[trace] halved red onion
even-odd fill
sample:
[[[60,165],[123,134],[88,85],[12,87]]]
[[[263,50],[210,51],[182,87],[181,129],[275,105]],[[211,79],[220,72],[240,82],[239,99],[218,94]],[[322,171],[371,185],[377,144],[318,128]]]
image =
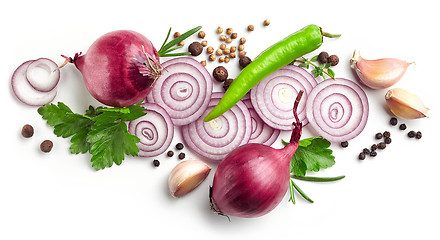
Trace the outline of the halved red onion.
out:
[[[163,153],[167,150],[171,143],[174,135],[174,125],[170,117],[167,113],[165,109],[158,105],[153,103],[144,103],[140,105],[147,109],[147,114],[135,120],[129,122],[128,126],[128,130],[131,134],[135,135],[140,138],[140,142],[136,144],[139,148],[139,156],[144,157],[153,157],[159,155]]]
[[[50,91],[56,87],[60,79],[60,72],[56,63],[49,59],[45,58],[40,58],[35,60],[28,66],[26,74],[27,79],[34,89],[44,92]]]
[[[208,122],[204,122],[204,116],[218,104],[224,93],[216,92],[211,94],[212,95],[207,108],[205,110],[200,118],[189,124],[181,127],[182,137],[187,147],[196,153],[210,160],[218,162],[222,160],[226,155],[239,146],[248,143],[252,132],[251,123],[251,117],[248,109],[244,103],[240,101],[233,107],[221,116]]]
[[[271,145],[275,142],[280,134],[280,130],[272,128],[266,124],[264,122],[258,115],[254,109],[251,102],[249,94],[246,94],[242,99],[243,103],[247,106],[250,113],[252,125],[252,131],[251,136],[249,140],[249,143],[258,143],[270,146]]]
[[[164,108],[170,116],[174,124],[179,126],[188,124],[199,118],[205,110],[211,97],[213,82],[211,76],[204,66],[193,58],[187,57],[179,57],[167,61],[162,64],[164,68],[162,75],[158,78],[152,91],[147,97],[148,102],[156,103]]]
[[[257,84],[250,92],[250,96],[254,109],[266,124],[273,128],[281,130],[292,130],[292,124],[295,120],[292,109],[297,95],[300,90],[304,90],[305,99],[308,95],[317,84],[316,79],[309,73],[300,67],[292,65],[288,65],[270,75]],[[305,108],[306,104],[305,101],[301,101],[298,107],[298,116],[304,127],[308,122],[306,116]]]
[[[309,95],[307,102],[307,117],[311,125],[316,132],[324,138],[332,142],[340,142],[347,141],[359,135],[362,131],[367,123],[369,112],[369,105],[367,96],[363,89],[356,83],[347,79],[341,78],[336,78],[336,80],[328,79],[318,84]]]
[[[22,102],[28,105],[35,106],[41,106],[50,103],[55,97],[57,93],[57,89],[55,88],[50,91],[46,92],[39,91],[33,88],[28,81],[26,76],[29,65],[35,60],[29,60],[20,65],[14,72],[11,79],[11,84],[13,92],[18,99]]]

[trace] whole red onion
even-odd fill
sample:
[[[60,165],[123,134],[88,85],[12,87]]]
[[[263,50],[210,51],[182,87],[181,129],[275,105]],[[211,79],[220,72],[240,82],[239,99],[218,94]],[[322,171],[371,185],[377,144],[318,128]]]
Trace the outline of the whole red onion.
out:
[[[244,217],[258,217],[266,214],[273,210],[281,201],[288,189],[290,174],[290,161],[298,146],[302,130],[302,123],[299,121],[296,109],[303,92],[301,89],[296,99],[294,107],[294,114],[296,121],[293,125],[293,129],[290,142],[287,146],[281,149],[275,149],[266,145],[254,143],[243,145],[237,148],[225,157],[218,167],[215,174],[212,187],[210,193],[211,206],[213,210],[221,215]]]
[[[124,30],[119,30],[105,34],[96,40],[90,47],[85,55],[76,54],[74,59],[66,58],[68,62],[73,62],[82,74],[88,90],[94,98],[106,105],[118,107],[130,106],[141,101],[151,90],[156,79],[160,76],[162,69],[157,51],[149,40],[141,34],[134,31]]]

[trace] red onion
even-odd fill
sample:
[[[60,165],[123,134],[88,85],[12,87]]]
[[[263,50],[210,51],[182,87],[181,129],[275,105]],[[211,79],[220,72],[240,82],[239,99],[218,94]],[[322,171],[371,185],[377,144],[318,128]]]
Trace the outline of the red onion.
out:
[[[354,82],[343,78],[336,78],[336,80],[328,79],[318,84],[311,92],[307,100],[307,117],[311,125],[316,132],[324,138],[332,142],[340,142],[347,141],[355,137],[361,133],[367,123],[369,110],[368,99],[366,94],[360,86]]]
[[[167,113],[163,108],[156,104],[152,103],[144,103],[140,105],[147,109],[147,114],[135,120],[129,122],[128,129],[130,133],[139,137],[140,141],[137,145],[139,148],[139,156],[144,157],[151,157],[156,156],[165,152],[170,145],[172,141],[174,134],[174,126],[171,119]]]
[[[187,146],[194,152],[212,161],[220,161],[231,151],[241,145],[248,143],[251,135],[251,119],[250,114],[245,104],[240,100],[234,107],[221,116],[208,122],[204,122],[202,117],[191,123],[181,127],[182,137]],[[207,107],[201,116],[206,116],[209,111],[216,106],[224,94],[225,93],[215,92],[212,95]]]
[[[249,143],[257,143],[264,144],[269,146],[273,144],[277,139],[280,134],[280,130],[274,129],[269,126],[266,124],[264,122],[258,115],[254,109],[251,102],[249,94],[246,94],[242,99],[243,103],[247,106],[251,116],[252,125],[252,131],[251,136],[249,140]]]
[[[39,91],[45,92],[50,91],[56,87],[60,79],[60,72],[56,63],[49,59],[45,58],[40,58],[33,61],[28,67],[26,74],[27,79],[32,87]],[[35,72],[41,71],[41,70],[45,73],[41,74],[36,74]],[[43,77],[40,75],[44,75]]]
[[[25,62],[18,67],[14,72],[11,79],[11,84],[13,92],[18,99],[22,102],[28,105],[35,106],[41,106],[50,103],[55,97],[57,93],[57,89],[53,88],[52,90],[43,92],[36,89],[30,84],[27,78],[27,72],[28,68],[35,60],[31,60]]]
[[[297,122],[293,123],[293,128],[290,143],[281,149],[275,149],[266,145],[254,143],[247,144],[239,147],[226,156],[217,168],[210,193],[211,206],[214,211],[222,215],[242,217],[258,217],[266,214],[273,210],[281,201],[287,192],[290,178],[290,161],[297,148],[301,136],[302,126],[297,114],[297,108],[303,92],[301,89],[293,107],[294,116]]]
[[[161,76],[158,78],[152,91],[147,97],[147,101],[156,103],[163,107],[168,113],[172,119],[175,125],[186,125],[193,122],[201,116],[205,110],[211,97],[213,85],[211,76],[204,66],[193,58],[187,57],[180,57],[167,61],[162,64],[164,70]]]
[[[300,90],[304,90],[305,98],[317,84],[316,79],[305,70],[297,66],[292,65],[288,65],[270,75],[258,83],[250,92],[250,96],[255,110],[264,122],[271,127],[280,130],[291,130],[291,124],[295,119],[293,115],[292,110],[296,96]],[[305,105],[306,105],[304,100],[298,107],[298,116],[300,120],[305,126],[308,122],[306,118]]]
[[[144,99],[151,90],[156,79],[160,76],[162,69],[159,63],[159,57],[157,51],[149,40],[144,36],[137,32],[126,30],[120,30],[107,33],[96,40],[90,47],[85,55],[76,54],[74,59],[66,58],[67,61],[73,62],[78,69],[82,74],[88,90],[94,98],[104,104],[119,107],[129,106],[137,103]]]

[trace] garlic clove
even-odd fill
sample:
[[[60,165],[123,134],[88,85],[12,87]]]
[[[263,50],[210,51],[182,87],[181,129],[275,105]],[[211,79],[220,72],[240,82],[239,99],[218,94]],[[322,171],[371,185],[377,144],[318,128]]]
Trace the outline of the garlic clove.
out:
[[[403,76],[407,70],[408,66],[412,64],[407,62],[403,60],[392,58],[385,58],[373,60],[368,60],[361,57],[359,51],[355,50],[351,59],[351,67],[354,69],[360,80],[363,84],[373,89],[382,89],[387,88],[393,85],[399,81]]]
[[[169,191],[172,196],[176,198],[182,197],[193,190],[203,182],[210,173],[211,167],[199,160],[187,160],[181,162],[174,167],[170,173],[168,180]]]
[[[398,117],[406,119],[414,119],[427,117],[429,109],[425,106],[419,97],[401,88],[396,88],[387,91],[385,95],[386,102],[391,112]]]

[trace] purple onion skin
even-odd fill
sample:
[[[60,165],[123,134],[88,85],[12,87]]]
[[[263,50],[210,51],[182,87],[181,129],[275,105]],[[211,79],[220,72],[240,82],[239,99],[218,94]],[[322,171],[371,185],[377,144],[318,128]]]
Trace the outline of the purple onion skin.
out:
[[[287,192],[290,178],[290,162],[297,148],[301,133],[302,124],[295,124],[290,143],[282,149],[275,149],[266,145],[255,143],[246,144],[239,147],[226,156],[219,165],[216,171],[213,182],[211,196],[212,207],[214,211],[222,215],[250,218],[263,216],[273,210],[281,201]]]
[[[81,56],[76,55],[73,61],[75,65],[82,74],[88,90],[95,99],[106,105],[118,107],[123,107],[133,105],[143,100],[152,89],[155,81],[160,75],[161,70],[157,51],[149,40],[141,34],[133,31],[125,30],[119,30],[105,34],[99,38],[91,45],[86,54]],[[153,70],[147,66],[146,61],[150,61],[151,65],[159,72],[150,71]]]

